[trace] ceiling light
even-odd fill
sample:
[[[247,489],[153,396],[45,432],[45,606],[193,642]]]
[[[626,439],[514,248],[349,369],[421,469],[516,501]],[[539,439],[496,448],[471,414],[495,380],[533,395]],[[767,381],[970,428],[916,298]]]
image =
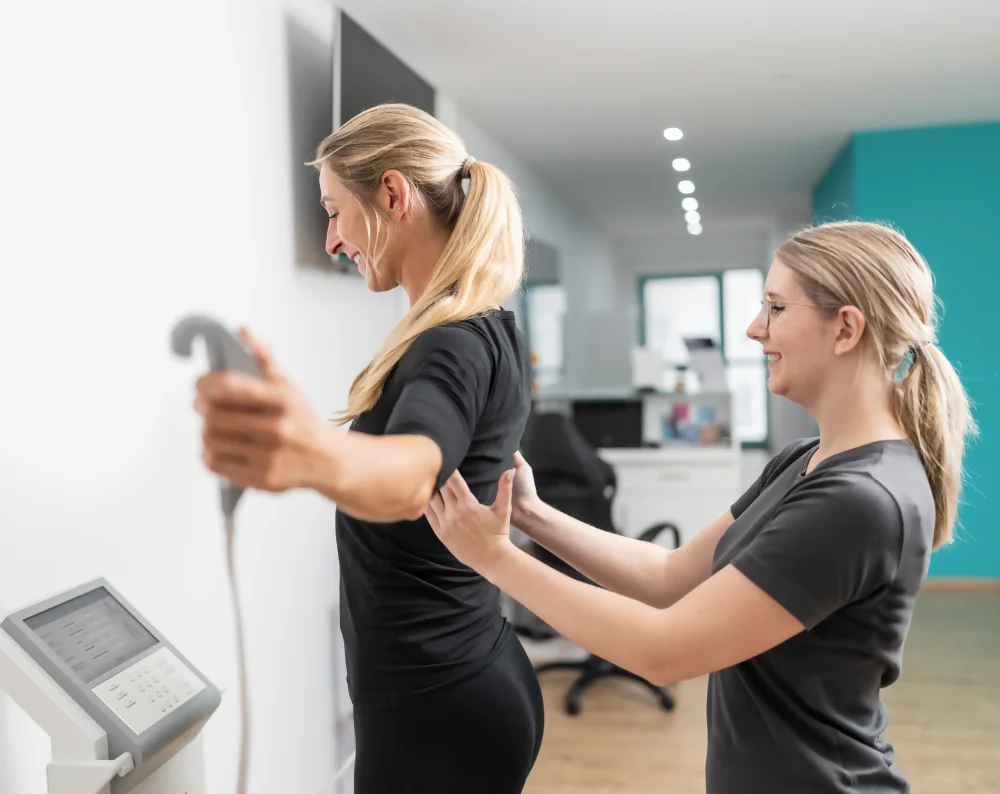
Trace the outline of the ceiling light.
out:
[[[699,224],[701,220],[701,216],[699,212],[693,210],[685,213],[685,219],[687,223],[692,224]]]
[[[689,180],[683,180],[678,183],[678,190],[682,193],[689,194],[695,192],[695,186],[693,182]]]
[[[700,223],[693,223],[689,224],[687,228],[689,233],[693,235],[700,235],[702,232],[702,227]]]
[[[684,158],[678,158],[673,160],[672,165],[675,171],[684,172],[690,170],[691,165],[690,161]]]
[[[693,211],[699,209],[699,203],[697,199],[693,197],[687,197],[682,200],[682,208],[686,211]]]
[[[682,132],[679,128],[671,127],[664,130],[664,137],[669,141],[676,141],[680,140],[683,136]]]

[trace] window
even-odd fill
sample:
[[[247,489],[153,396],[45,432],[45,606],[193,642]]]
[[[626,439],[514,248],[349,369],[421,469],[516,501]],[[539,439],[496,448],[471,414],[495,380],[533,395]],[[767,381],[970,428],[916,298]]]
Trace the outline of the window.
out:
[[[649,277],[640,281],[641,316],[640,343],[660,350],[665,363],[664,388],[672,389],[678,366],[686,366],[688,359],[684,338],[693,336],[710,338],[720,345],[726,366],[727,381],[734,396],[734,430],[745,444],[752,446],[767,445],[769,433],[766,362],[760,345],[746,337],[746,329],[760,310],[764,277],[763,271],[754,269],[736,269],[707,275]]]
[[[563,339],[566,304],[565,288],[558,284],[528,284],[524,291],[525,319],[525,335],[535,360],[533,372],[536,385],[542,388],[560,383],[563,376]]]

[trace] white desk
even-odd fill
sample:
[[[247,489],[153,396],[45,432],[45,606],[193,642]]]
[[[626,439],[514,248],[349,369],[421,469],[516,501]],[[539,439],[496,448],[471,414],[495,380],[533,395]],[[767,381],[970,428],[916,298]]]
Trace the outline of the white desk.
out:
[[[614,467],[619,482],[613,509],[614,525],[625,535],[636,537],[655,523],[670,522],[678,526],[683,544],[689,542],[695,534],[727,510],[741,493],[741,452],[739,448],[731,449],[699,447],[668,447],[664,448],[619,448],[598,450],[601,457]]]

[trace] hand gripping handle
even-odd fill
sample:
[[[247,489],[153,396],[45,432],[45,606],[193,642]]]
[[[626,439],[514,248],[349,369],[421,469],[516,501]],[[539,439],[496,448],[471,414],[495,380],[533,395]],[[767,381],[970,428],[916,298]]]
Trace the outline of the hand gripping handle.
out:
[[[191,357],[195,338],[203,337],[211,371],[237,371],[260,377],[260,372],[254,355],[242,340],[214,318],[196,314],[184,317],[175,325],[171,337],[171,346],[175,354],[185,357]],[[227,518],[232,516],[244,489],[222,478],[220,487],[223,513]]]

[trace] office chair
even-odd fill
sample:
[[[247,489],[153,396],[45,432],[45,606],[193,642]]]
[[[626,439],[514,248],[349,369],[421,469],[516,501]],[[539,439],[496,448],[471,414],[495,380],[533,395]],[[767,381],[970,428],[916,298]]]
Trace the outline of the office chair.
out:
[[[564,513],[605,531],[615,532],[611,510],[617,486],[617,480],[613,467],[601,458],[568,417],[555,413],[540,413],[532,416],[522,440],[521,451],[532,470],[540,499]],[[559,661],[540,665],[535,668],[536,674],[558,669],[576,670],[581,674],[566,693],[565,708],[569,715],[579,715],[581,697],[592,683],[603,678],[616,677],[634,680],[642,684],[656,695],[663,709],[672,710],[675,704],[668,690],[593,654],[581,661]],[[560,571],[581,581],[593,582],[540,545],[530,541],[527,548],[534,557]],[[662,532],[672,534],[675,549],[680,543],[680,532],[674,524],[663,522],[647,528],[639,537],[643,541],[654,542]],[[515,629],[522,635],[535,640],[556,636],[549,628],[515,623]]]

